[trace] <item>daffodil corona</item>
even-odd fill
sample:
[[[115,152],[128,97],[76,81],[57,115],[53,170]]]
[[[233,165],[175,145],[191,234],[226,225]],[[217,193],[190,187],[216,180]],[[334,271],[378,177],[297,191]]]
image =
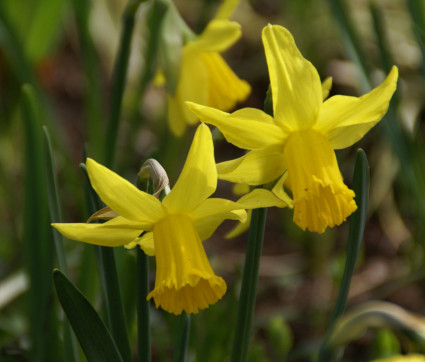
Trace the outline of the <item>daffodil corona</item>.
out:
[[[244,157],[217,164],[218,177],[228,181],[258,185],[280,178],[273,189],[275,195],[286,201],[288,196],[283,189],[284,185],[291,190],[294,204],[294,221],[300,228],[322,233],[326,228],[341,224],[356,208],[353,191],[344,184],[336,159],[334,149],[341,149],[350,146],[362,138],[386,113],[391,98],[396,88],[398,71],[395,66],[384,81],[377,87],[361,97],[335,96],[323,101],[331,84],[325,80],[323,87],[315,67],[301,55],[290,32],[281,26],[269,25],[263,29],[262,37],[269,71],[273,103],[274,118],[257,109],[245,108],[230,114],[213,108],[193,103],[187,102],[189,109],[203,121],[218,127],[228,141],[241,148],[250,150]]]
[[[174,314],[187,313],[196,313],[221,299],[226,290],[226,282],[215,274],[210,265],[201,241],[207,239],[225,219],[246,220],[246,212],[240,204],[228,200],[208,197],[215,191],[217,184],[217,176],[214,158],[212,137],[208,127],[202,124],[198,127],[183,170],[173,189],[161,202],[157,198],[138,189],[133,185],[110,170],[88,158],[86,164],[91,183],[103,202],[109,206],[117,216],[102,224],[78,223],[68,223],[52,224],[57,230],[70,239],[105,246],[125,246],[129,248],[139,245],[149,255],[156,255],[156,273],[155,288],[148,294],[148,299],[153,298],[156,306]],[[256,196],[251,201],[247,200],[247,204],[261,202]],[[142,231],[146,233],[140,238]]]

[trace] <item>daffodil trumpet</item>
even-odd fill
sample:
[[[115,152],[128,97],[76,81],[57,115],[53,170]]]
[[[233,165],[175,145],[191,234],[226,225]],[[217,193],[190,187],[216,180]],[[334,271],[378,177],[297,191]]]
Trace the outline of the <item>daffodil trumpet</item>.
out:
[[[282,26],[268,25],[263,29],[262,36],[269,72],[272,95],[273,117],[258,109],[244,108],[230,114],[204,105],[187,102],[188,108],[204,122],[216,126],[227,140],[238,147],[248,150],[247,154],[237,159],[219,163],[217,167],[219,179],[252,185],[259,185],[278,180],[273,190],[274,194],[283,200],[289,198],[283,186],[291,190],[294,206],[294,221],[300,228],[321,233],[328,227],[339,225],[357,208],[354,198],[354,192],[345,185],[338,166],[334,150],[349,147],[362,138],[386,113],[398,79],[398,71],[395,65],[383,82],[370,92],[360,97],[343,96],[337,95],[324,100],[329,92],[330,80],[326,80],[322,86],[317,69],[301,55],[290,32]]]

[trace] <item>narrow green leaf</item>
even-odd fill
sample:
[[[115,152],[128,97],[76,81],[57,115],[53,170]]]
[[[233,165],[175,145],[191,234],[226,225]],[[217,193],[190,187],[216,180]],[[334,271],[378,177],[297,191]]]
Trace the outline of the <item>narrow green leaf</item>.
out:
[[[40,113],[35,92],[31,86],[27,85],[22,88],[22,104],[26,151],[25,161],[24,188],[24,202],[23,239],[26,267],[30,282],[28,296],[29,318],[29,331],[31,342],[30,361],[44,361],[54,351],[57,344],[57,338],[52,338],[52,334],[58,334],[50,329],[55,321],[52,310],[49,306],[52,297],[51,282],[51,270],[53,263],[53,248],[52,235],[48,219],[46,183],[43,154],[42,136],[40,122]]]
[[[45,165],[47,177],[47,190],[50,218],[50,222],[63,222],[62,213],[59,198],[54,164],[53,151],[48,130],[46,126],[43,127],[44,139],[44,147]],[[64,357],[66,361],[74,362],[78,360],[78,351],[75,336],[72,335],[69,325],[66,323],[64,326]],[[52,229],[53,237],[55,242],[56,252],[59,267],[67,274],[68,272],[64,247],[64,239],[61,234],[56,231],[58,230]]]
[[[335,323],[339,317],[343,315],[346,305],[351,281],[357,261],[358,256],[361,245],[366,220],[369,191],[369,168],[367,158],[363,150],[359,149],[357,152],[353,177],[353,189],[356,195],[355,200],[358,208],[350,217],[350,223],[347,248],[347,253],[345,267],[343,276],[337,299],[330,322],[328,326],[327,332],[319,353],[318,362],[329,362],[334,360],[337,352],[328,345],[329,338],[332,333]]]
[[[56,268],[53,273],[53,278],[58,297],[64,311],[72,327],[89,362],[118,362],[123,361],[114,341],[100,318],[94,309],[87,300],[75,286]]]

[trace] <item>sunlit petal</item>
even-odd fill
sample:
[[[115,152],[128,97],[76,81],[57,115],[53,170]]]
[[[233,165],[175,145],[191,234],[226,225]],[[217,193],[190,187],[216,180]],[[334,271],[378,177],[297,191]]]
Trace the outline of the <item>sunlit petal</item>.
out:
[[[120,246],[128,243],[140,235],[141,229],[140,225],[131,221],[120,217],[118,217],[102,224],[98,223],[89,224],[87,223],[53,223],[52,226],[58,230],[64,236],[72,240],[98,245],[113,247]]]
[[[183,169],[175,185],[167,196],[163,199],[163,204],[171,213],[182,212],[187,212],[193,209],[202,201],[206,199],[215,191],[217,184],[217,174],[214,156],[213,142],[210,130],[205,124],[201,124],[197,129]]]
[[[131,220],[139,222],[142,224],[151,223],[163,217],[164,210],[159,200],[153,196],[138,189],[132,184],[112,171],[93,160],[88,158],[86,162],[87,171],[92,185],[95,190],[104,203],[120,215]]]
[[[256,149],[275,144],[283,143],[287,135],[279,127],[274,124],[273,118],[260,110],[252,108],[245,108],[232,113],[231,114],[212,108],[189,102],[188,101],[187,105],[191,111],[197,115],[201,121],[216,126],[221,132],[227,141],[235,145],[240,148],[247,149]]]
[[[236,224],[236,226],[228,232],[225,236],[226,239],[231,239],[236,237],[242,234],[249,229],[252,216],[252,209],[247,211],[247,217],[246,221]]]
[[[283,152],[282,147],[273,146],[258,150],[249,151],[246,155],[234,160],[224,162],[217,164],[217,170],[219,179],[225,180],[238,183],[245,183],[251,185],[261,185],[272,181],[281,175],[285,169],[283,158]]]
[[[232,14],[237,6],[239,4],[240,0],[226,0],[222,1],[214,17],[214,19],[225,19],[230,18]]]
[[[391,98],[396,89],[398,74],[398,69],[394,66],[385,80],[377,87],[370,92],[360,97],[336,96],[330,98],[324,102],[321,108],[317,122],[313,128],[328,137],[334,149],[340,149],[350,146],[361,139],[376,123],[380,121],[387,111],[389,104]]]
[[[297,48],[294,40],[290,32],[286,29],[280,26],[274,26],[270,24],[263,29],[262,37],[269,71],[273,102],[274,116],[277,123],[286,130],[297,130],[307,128],[314,124],[322,99],[322,88],[319,76],[314,66],[304,58]]]

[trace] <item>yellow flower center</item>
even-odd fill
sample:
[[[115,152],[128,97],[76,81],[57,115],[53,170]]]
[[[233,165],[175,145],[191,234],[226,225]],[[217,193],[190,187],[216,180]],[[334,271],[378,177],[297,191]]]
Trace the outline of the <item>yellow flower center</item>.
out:
[[[341,224],[357,207],[354,198],[355,194],[343,182],[342,176],[339,170],[335,154],[331,144],[325,136],[312,129],[296,131],[288,138],[284,150],[284,161],[288,170],[288,186],[292,191],[294,202],[294,221],[300,228],[322,233],[328,226],[332,227]]]
[[[175,314],[180,314],[183,310],[187,313],[196,313],[221,299],[227,288],[223,279],[215,275],[210,265],[201,241],[192,221],[186,214],[168,215],[154,225],[153,233],[156,255],[156,278],[154,290],[148,294],[148,299],[153,297],[156,306]]]

